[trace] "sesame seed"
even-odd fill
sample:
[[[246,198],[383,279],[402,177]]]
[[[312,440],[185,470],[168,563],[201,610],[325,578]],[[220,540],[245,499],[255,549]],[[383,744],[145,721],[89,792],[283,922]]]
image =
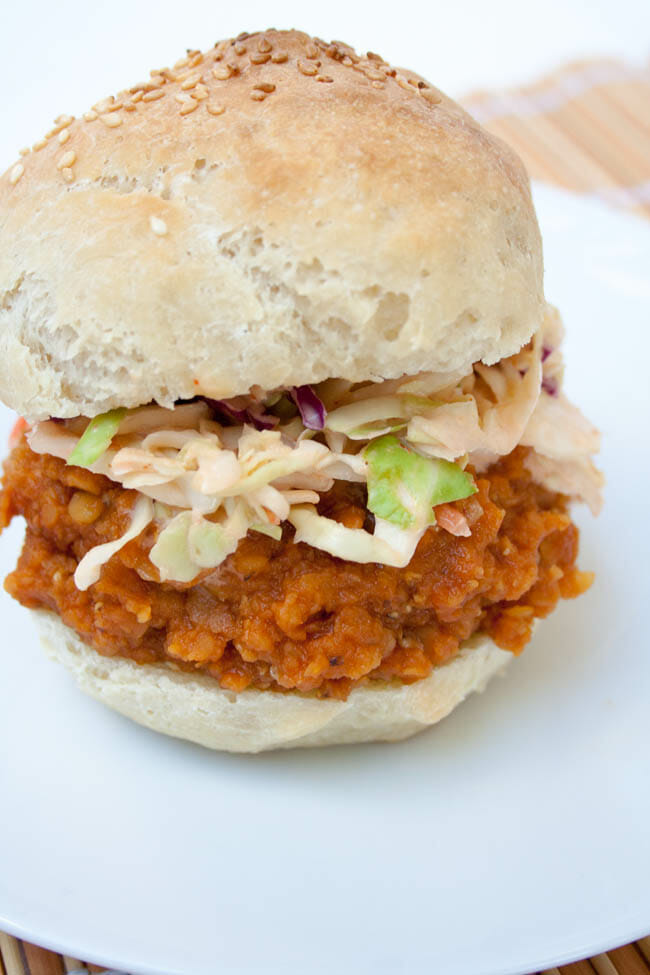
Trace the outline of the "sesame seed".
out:
[[[298,60],[297,64],[299,71],[303,74],[307,76],[312,76],[317,74],[318,68],[315,64],[310,64],[305,62],[301,60]]]
[[[441,96],[431,89],[421,89],[420,92],[421,97],[425,99],[429,104],[433,105],[440,104],[442,100]]]
[[[412,91],[412,87],[406,78],[400,75],[396,75],[396,80],[399,86],[403,89],[408,91]]]
[[[28,155],[31,151],[32,150],[28,147],[24,147],[19,150],[19,154],[20,156],[24,156]]]
[[[145,93],[155,89],[166,82],[165,78],[157,73],[152,72],[150,79],[148,82],[138,85],[138,88]]]
[[[114,110],[115,100],[113,96],[109,96],[92,106],[94,111],[96,111],[99,115],[108,113]],[[121,107],[120,103],[117,107]]]
[[[181,85],[181,90],[185,91],[191,89],[197,85],[202,79],[202,75],[197,73],[190,76],[183,81]]]
[[[72,149],[61,156],[57,164],[57,169],[61,170],[65,168],[69,168],[73,166],[76,160],[76,154]]]
[[[62,175],[66,182],[72,182],[74,178],[74,174],[72,168],[68,167],[64,167],[61,171]]]
[[[9,179],[11,184],[14,185],[17,183],[24,173],[24,167],[21,163],[17,163],[12,169],[10,173]]]
[[[57,134],[63,129],[70,125],[74,119],[70,116],[59,116],[51,130],[45,134],[47,138],[51,137]]]
[[[34,151],[39,151],[47,145],[47,139],[41,139],[34,143],[32,147]]]
[[[242,34],[232,40],[219,41],[206,55],[196,50],[188,50],[185,57],[176,62],[173,69],[163,68],[150,71],[151,80],[142,82],[101,101],[82,117],[87,121],[93,121],[99,117],[108,128],[118,128],[126,118],[120,111],[135,113],[138,102],[157,101],[165,95],[162,86],[172,81],[176,83],[172,93],[179,104],[181,116],[190,115],[203,101],[209,114],[216,116],[224,114],[225,106],[218,103],[210,103],[210,86],[198,66],[208,66],[215,81],[226,81],[234,75],[245,73],[248,65],[261,65],[269,62],[280,64],[293,60],[302,74],[323,83],[333,83],[335,78],[326,73],[327,58],[362,72],[373,87],[379,90],[384,89],[386,77],[394,77],[402,89],[419,94],[431,105],[439,104],[442,99],[424,83],[395,70],[378,55],[370,52],[362,58],[349,46],[338,41],[325,41],[319,38],[306,38],[300,43],[301,57],[290,57],[287,50],[273,50],[279,36],[272,31],[267,33]],[[54,126],[45,138],[34,144],[35,151],[45,146],[48,139],[56,135],[59,146],[66,146],[72,133],[68,129],[74,116],[62,115],[55,120]],[[250,99],[261,102],[277,88],[272,82],[262,81],[251,86]],[[65,152],[57,164],[67,180],[75,179],[72,170],[76,155],[68,165]],[[247,55],[243,62],[233,57]],[[30,150],[25,149],[20,152],[26,155]]]
[[[343,50],[335,43],[325,46],[325,52],[329,58],[334,60],[339,61],[343,60],[345,56]]]
[[[164,236],[167,232],[167,226],[164,220],[154,216],[150,216],[150,226],[153,233],[159,236]]]

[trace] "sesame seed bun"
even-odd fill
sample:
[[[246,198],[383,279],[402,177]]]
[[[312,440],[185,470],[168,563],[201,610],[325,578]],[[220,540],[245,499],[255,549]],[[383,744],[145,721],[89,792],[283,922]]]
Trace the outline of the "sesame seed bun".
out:
[[[44,647],[50,657],[70,670],[80,688],[107,706],[153,730],[214,749],[235,752],[257,752],[279,748],[302,747],[404,739],[438,722],[474,691],[482,691],[491,677],[503,669],[513,655],[496,647],[490,638],[480,633],[467,640],[456,657],[446,665],[435,668],[428,677],[408,685],[399,683],[365,686],[352,691],[347,700],[319,699],[294,692],[280,693],[267,690],[246,690],[236,694],[222,689],[212,677],[182,673],[161,665],[139,665],[126,658],[105,658],[86,645],[57,615],[45,610],[34,610]]]
[[[540,237],[523,165],[510,149],[424,80],[371,54],[360,58],[346,45],[315,40],[299,32],[272,30],[221,43],[205,53],[191,52],[173,68],[154,71],[149,79],[103,101],[79,119],[61,115],[50,132],[0,178],[0,397],[26,417],[92,415],[115,406],[132,406],[155,400],[165,405],[199,394],[222,398],[245,392],[254,384],[269,388],[340,377],[355,381],[496,361],[521,347],[541,322],[543,305]]]

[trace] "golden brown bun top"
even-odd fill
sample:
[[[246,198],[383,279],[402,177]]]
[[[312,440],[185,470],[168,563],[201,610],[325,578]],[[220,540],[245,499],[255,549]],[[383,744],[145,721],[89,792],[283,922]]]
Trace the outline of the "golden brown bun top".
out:
[[[152,72],[150,79],[104,100],[78,120],[61,115],[50,133],[0,178],[0,397],[26,416],[93,414],[117,405],[134,405],[155,399],[165,404],[200,393],[221,398],[243,392],[255,383],[267,388],[341,377],[356,381],[497,360],[524,345],[542,318],[542,249],[525,170],[517,156],[429,83],[370,54],[361,58],[345,43],[326,43],[296,31],[268,31],[221,42],[205,53],[192,51],[172,68]]]

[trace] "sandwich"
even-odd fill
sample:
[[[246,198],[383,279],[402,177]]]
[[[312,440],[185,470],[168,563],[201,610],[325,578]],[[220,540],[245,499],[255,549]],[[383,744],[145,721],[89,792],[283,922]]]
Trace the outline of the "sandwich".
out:
[[[18,416],[4,470],[0,523],[22,515],[27,527],[22,554],[4,586],[37,619],[48,654],[71,670],[81,689],[144,726],[217,749],[239,751],[403,738],[438,721],[524,649],[539,619],[588,588],[592,577],[577,568],[578,534],[568,509],[573,500],[600,508],[602,479],[593,462],[599,434],[563,393],[562,323],[544,297],[541,240],[526,173],[518,157],[429,82],[380,58],[296,32],[267,30],[197,50],[74,118],[66,114],[0,178],[0,397]]]

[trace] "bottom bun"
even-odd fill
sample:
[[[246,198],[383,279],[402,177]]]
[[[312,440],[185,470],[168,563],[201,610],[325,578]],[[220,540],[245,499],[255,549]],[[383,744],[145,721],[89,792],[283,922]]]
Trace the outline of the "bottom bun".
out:
[[[444,718],[473,691],[482,691],[490,678],[504,667],[513,655],[498,648],[489,637],[479,633],[465,642],[457,657],[432,671],[428,677],[408,685],[399,683],[366,685],[352,691],[346,701],[264,690],[246,690],[236,694],[221,688],[214,678],[180,672],[163,665],[139,665],[126,658],[106,658],[89,647],[53,613],[45,610],[36,610],[42,641],[49,656],[69,669],[82,690],[122,714],[151,729],[211,748],[233,752],[257,752],[278,748],[314,746],[373,741],[395,741],[406,738]]]

